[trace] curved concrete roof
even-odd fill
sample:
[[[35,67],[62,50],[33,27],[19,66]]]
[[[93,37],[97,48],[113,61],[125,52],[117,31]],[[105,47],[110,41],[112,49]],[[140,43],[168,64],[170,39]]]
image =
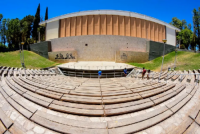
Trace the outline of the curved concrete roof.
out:
[[[159,24],[164,25],[169,28],[179,31],[181,30],[173,26],[168,23],[165,22],[152,17],[151,17],[141,14],[133,12],[126,11],[114,10],[92,10],[90,11],[84,11],[71,13],[63,15],[49,19],[45,21],[39,23],[39,25],[43,25],[43,24],[59,20],[60,19],[62,19],[72,17],[78,16],[95,15],[113,15],[128,16],[142,19],[151,21]]]

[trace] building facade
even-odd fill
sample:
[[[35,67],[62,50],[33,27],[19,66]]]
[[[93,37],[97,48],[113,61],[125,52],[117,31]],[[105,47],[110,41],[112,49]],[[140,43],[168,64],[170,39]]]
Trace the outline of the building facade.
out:
[[[180,30],[173,26],[169,24],[154,18],[143,15],[137,13],[125,11],[107,10],[96,10],[92,11],[85,11],[67,14],[50,19],[40,23],[42,25],[46,27],[46,33],[45,37],[47,41],[51,41],[52,50],[48,55],[54,55],[54,57],[50,56],[50,59],[54,58],[57,53],[61,52],[67,54],[68,50],[72,55],[72,53],[76,54],[76,61],[110,61],[123,62],[120,58],[129,53],[128,59],[124,58],[124,62],[137,61],[143,62],[148,60],[149,47],[150,47],[149,41],[160,42],[164,39],[167,39],[167,44],[172,46],[176,46],[176,32]],[[146,57],[142,61],[139,59],[142,57]],[[66,60],[63,62],[67,62],[71,60]],[[132,53],[137,53],[138,57],[137,55]]]

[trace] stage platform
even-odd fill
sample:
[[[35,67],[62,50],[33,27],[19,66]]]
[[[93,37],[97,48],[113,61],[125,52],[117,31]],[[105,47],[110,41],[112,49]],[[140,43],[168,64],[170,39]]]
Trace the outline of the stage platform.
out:
[[[85,62],[81,61],[82,62],[72,62],[59,65],[57,66],[60,68],[73,69],[80,70],[78,69],[83,70],[100,70],[98,69],[103,70],[120,70],[125,68],[130,69],[134,68],[134,66],[123,63],[108,62],[104,61],[89,61]]]

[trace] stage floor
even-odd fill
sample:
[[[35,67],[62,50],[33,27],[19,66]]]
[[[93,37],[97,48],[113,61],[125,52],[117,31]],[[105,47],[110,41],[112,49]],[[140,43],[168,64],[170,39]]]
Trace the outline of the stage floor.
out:
[[[83,61],[79,62],[74,62],[66,63],[59,65],[58,66],[58,67],[72,69],[76,69],[91,70],[111,70],[115,69],[113,70],[128,68],[126,69],[133,68],[134,68],[134,66],[123,63],[108,62],[104,61],[88,61],[86,62]]]

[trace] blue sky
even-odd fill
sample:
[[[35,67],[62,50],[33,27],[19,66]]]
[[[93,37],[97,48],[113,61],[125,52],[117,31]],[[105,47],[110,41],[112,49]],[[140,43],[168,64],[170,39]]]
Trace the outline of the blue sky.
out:
[[[65,14],[75,12],[89,10],[111,9],[116,10],[123,10],[135,12],[139,13],[159,19],[168,23],[171,22],[172,17],[177,17],[182,20],[182,19],[186,19],[187,23],[192,23],[192,12],[195,7],[197,9],[200,5],[200,1],[198,0],[12,0],[6,1],[8,0],[2,0],[1,3],[0,9],[0,13],[3,14],[4,18],[17,18],[21,19],[25,16],[31,14],[31,15],[35,15],[38,4],[40,3],[41,7],[41,16],[45,17],[45,10],[47,6],[49,9],[49,18],[51,18]]]

